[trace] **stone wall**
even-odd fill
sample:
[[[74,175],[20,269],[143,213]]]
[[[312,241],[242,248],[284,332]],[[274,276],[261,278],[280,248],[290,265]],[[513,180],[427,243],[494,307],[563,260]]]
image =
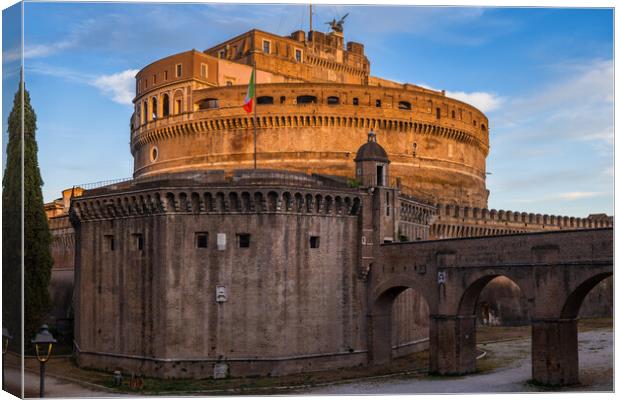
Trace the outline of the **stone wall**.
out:
[[[151,375],[205,377],[213,375],[212,365],[219,361],[229,365],[231,375],[289,373],[355,363],[366,350],[363,320],[364,282],[358,279],[356,242],[359,235],[354,192],[321,193],[322,200],[316,204],[317,191],[307,191],[288,200],[288,190],[260,188],[265,195],[245,197],[243,189],[193,187],[78,198],[73,209],[79,243],[76,285],[80,306],[76,313],[76,341],[79,348],[78,362],[81,366],[116,369]],[[197,248],[197,234],[207,234],[207,248]],[[248,248],[240,247],[241,235],[250,235]],[[218,287],[225,291],[225,301],[215,301]],[[238,208],[230,193],[238,193]],[[99,364],[103,356],[115,361]],[[272,203],[271,192],[278,196]],[[193,193],[200,193],[200,199],[194,198]],[[311,237],[319,238],[312,244]]]

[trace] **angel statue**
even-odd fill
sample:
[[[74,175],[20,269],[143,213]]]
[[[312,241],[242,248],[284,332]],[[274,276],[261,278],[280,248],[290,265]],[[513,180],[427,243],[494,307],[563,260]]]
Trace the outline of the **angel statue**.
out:
[[[341,18],[337,22],[335,18],[330,22],[326,22],[326,24],[330,25],[333,31],[341,33],[343,32],[343,26],[345,18],[350,14],[347,13]]]

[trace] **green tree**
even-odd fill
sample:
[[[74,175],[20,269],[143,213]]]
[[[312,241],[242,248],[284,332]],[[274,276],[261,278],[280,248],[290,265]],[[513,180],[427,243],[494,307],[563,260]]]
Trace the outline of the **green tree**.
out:
[[[30,97],[28,91],[24,90],[22,107],[22,84],[14,97],[14,105],[8,120],[7,162],[3,178],[3,231],[3,319],[16,339],[20,336],[21,290],[23,277],[24,297],[24,337],[27,344],[37,330],[50,306],[50,298],[48,289],[53,261],[50,252],[51,235],[44,209],[43,198],[41,190],[42,182],[37,159],[38,150],[35,136],[36,128],[36,115],[30,104]],[[23,227],[24,270],[22,278],[21,264],[22,250],[22,223]],[[23,181],[22,178],[22,154],[23,156]],[[22,129],[22,111],[23,113],[23,132]]]

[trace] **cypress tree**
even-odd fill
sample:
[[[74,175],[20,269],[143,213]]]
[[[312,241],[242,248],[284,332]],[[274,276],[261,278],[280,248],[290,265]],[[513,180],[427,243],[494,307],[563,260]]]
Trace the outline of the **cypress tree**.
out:
[[[43,183],[38,166],[37,155],[38,150],[35,136],[36,128],[36,115],[30,104],[30,95],[21,84],[14,98],[14,105],[8,120],[7,162],[3,178],[3,300],[3,318],[15,338],[20,337],[21,301],[21,284],[23,278],[24,292],[24,339],[27,345],[38,329],[51,303],[48,289],[53,261],[50,252],[51,237],[45,212],[41,187]],[[24,269],[22,277],[21,264],[22,222],[24,227]],[[22,182],[21,162],[22,158],[22,139],[23,143],[23,199],[21,198]],[[22,86],[24,90],[22,106]],[[23,203],[23,221],[22,218],[22,201]]]

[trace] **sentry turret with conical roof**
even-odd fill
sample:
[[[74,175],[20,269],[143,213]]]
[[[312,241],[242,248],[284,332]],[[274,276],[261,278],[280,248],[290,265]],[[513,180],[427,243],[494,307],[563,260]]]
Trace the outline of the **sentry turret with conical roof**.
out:
[[[361,185],[370,187],[381,186],[386,186],[389,178],[388,169],[390,161],[384,148],[377,143],[376,133],[371,130],[368,134],[368,141],[358,149],[355,159],[356,165],[356,178]]]

